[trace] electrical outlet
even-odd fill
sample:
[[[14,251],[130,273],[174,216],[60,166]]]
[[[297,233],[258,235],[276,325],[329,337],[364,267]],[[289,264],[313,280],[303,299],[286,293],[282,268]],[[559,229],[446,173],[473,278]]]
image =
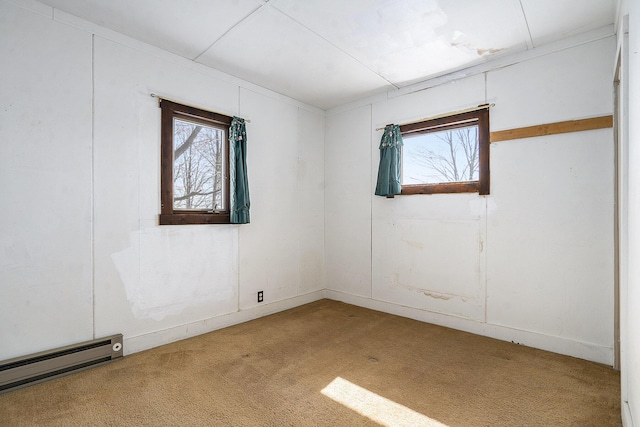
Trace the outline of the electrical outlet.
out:
[[[264,299],[263,295],[263,291],[258,291],[257,295],[257,299],[258,303],[263,302]]]

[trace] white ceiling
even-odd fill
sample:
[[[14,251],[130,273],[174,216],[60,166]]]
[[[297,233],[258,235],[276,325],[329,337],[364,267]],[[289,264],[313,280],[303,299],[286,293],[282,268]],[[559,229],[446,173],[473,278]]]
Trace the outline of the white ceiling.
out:
[[[189,59],[315,106],[326,109],[371,95],[425,80],[501,56],[530,49],[567,37],[609,25],[614,22],[616,0],[179,0],[39,0],[50,6]]]

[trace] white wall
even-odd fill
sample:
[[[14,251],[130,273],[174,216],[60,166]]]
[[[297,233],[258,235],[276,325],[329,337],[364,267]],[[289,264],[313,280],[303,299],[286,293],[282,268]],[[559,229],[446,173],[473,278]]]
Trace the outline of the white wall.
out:
[[[619,189],[620,207],[620,282],[621,286],[620,299],[621,316],[620,320],[621,334],[621,377],[622,418],[624,427],[632,427],[639,424],[640,416],[640,264],[636,261],[640,255],[640,224],[638,218],[640,214],[640,169],[637,165],[640,161],[640,81],[637,76],[640,71],[640,4],[636,1],[623,1],[619,5],[618,26],[619,30],[618,47],[621,60],[621,90],[623,94],[619,127],[620,131],[621,169],[619,174],[621,185]],[[628,28],[625,28],[625,16],[628,21]]]
[[[0,84],[0,151],[2,164],[0,230],[0,360],[114,333],[124,333],[127,354],[321,298],[324,285],[324,112],[92,25],[38,3],[20,2],[20,6],[0,0],[0,54],[3,79]],[[252,199],[251,225],[157,226],[160,207],[159,160],[160,110],[152,92],[205,108],[251,119],[247,126],[249,182]],[[265,302],[257,305],[256,292],[263,289]]]
[[[327,123],[327,129],[325,147],[325,173],[326,177],[325,204],[325,240],[328,289],[334,289],[354,295],[371,298],[371,206],[370,185],[372,172],[369,153],[372,128],[370,106],[364,106],[332,117]]]
[[[491,128],[497,130],[612,113],[611,82],[615,40],[606,38],[414,93],[401,92],[332,111],[326,119],[324,112],[105,30],[35,2],[0,0],[0,54],[3,79],[0,84],[0,152],[2,165],[0,229],[0,360],[116,332],[124,332],[129,353],[307,302],[326,296],[361,305],[605,363],[613,362],[613,138],[611,129],[495,143],[491,146],[492,195],[466,194],[397,197],[393,199],[374,197],[380,133],[374,129],[391,122],[404,122],[492,101]],[[156,226],[159,209],[159,109],[151,91],[203,107],[249,118],[249,176],[252,201],[251,225]],[[256,291],[264,290],[266,303],[256,304]],[[629,381],[632,396],[640,382]]]
[[[487,319],[490,323],[564,339],[583,344],[591,359],[613,365],[613,189],[614,167],[612,129],[607,129],[492,144],[492,209],[488,216],[488,248]],[[612,93],[613,79],[611,64],[613,60],[615,40],[612,37],[490,73],[487,79],[489,101],[497,103],[491,118],[493,130],[610,114],[613,107]]]
[[[91,36],[53,22],[49,19],[2,2],[0,8],[0,160],[0,321],[0,359],[58,345],[63,341],[71,342],[91,338],[93,328],[91,188],[92,184],[91,67]]]
[[[488,102],[497,104],[491,111],[491,131],[612,114],[612,65],[615,48],[615,37],[610,37],[413,93],[364,102],[351,109],[344,107],[328,112],[326,154],[326,234],[328,295],[332,298],[600,362],[613,364],[613,133],[608,129],[495,143],[491,145],[491,195],[463,194],[399,196],[389,199],[374,196],[381,133],[373,130],[389,123],[405,122]]]

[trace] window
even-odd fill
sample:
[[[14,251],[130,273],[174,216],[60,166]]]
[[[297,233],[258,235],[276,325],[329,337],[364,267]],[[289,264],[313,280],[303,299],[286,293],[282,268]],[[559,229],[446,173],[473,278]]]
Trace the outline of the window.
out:
[[[477,192],[482,195],[489,194],[490,183],[489,178],[489,113],[487,108],[400,126],[403,139],[401,170],[402,194],[423,194]]]
[[[161,212],[159,220],[161,225],[230,223],[229,197],[229,161],[228,132],[232,117],[203,110],[162,99],[160,103],[161,112]]]

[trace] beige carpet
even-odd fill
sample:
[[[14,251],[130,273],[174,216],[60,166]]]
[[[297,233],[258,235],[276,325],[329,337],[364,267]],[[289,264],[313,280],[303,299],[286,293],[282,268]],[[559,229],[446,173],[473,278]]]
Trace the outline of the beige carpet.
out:
[[[606,366],[436,326],[328,300],[323,300],[250,322],[125,357],[121,361],[23,389],[0,395],[0,426],[361,426],[365,425],[450,426],[621,426],[620,412],[619,373]]]

